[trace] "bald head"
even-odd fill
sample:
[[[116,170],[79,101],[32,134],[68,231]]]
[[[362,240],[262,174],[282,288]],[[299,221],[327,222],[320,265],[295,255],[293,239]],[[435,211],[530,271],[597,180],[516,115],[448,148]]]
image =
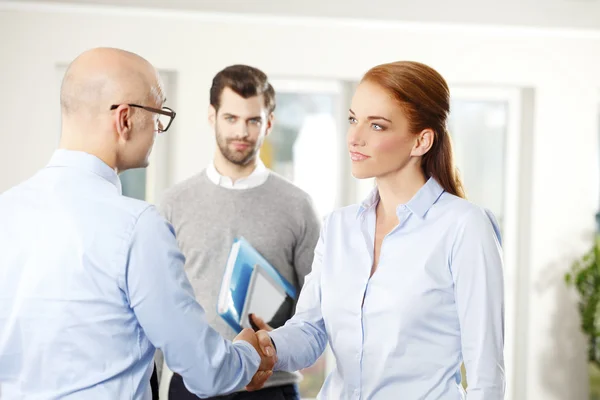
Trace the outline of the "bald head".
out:
[[[148,100],[154,100],[153,103],[162,103],[163,94],[157,72],[153,66],[145,59],[133,53],[118,49],[108,48],[97,48],[83,53],[70,64],[65,74],[61,88],[61,107],[64,118],[85,118],[107,112],[112,104],[131,103],[144,103]]]
[[[162,108],[165,99],[157,71],[150,63],[138,55],[122,50],[110,48],[98,48],[84,52],[70,64],[65,74],[61,89],[62,125],[60,147],[68,150],[81,151],[94,155],[116,170],[121,171],[132,168],[140,168],[148,165],[151,152],[159,126],[159,114],[150,110]]]

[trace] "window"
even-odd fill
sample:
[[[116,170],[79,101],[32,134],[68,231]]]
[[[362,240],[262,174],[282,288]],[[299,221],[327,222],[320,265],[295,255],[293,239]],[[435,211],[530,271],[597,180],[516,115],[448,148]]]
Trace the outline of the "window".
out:
[[[288,80],[273,80],[277,103],[275,123],[273,131],[266,139],[261,151],[261,158],[266,165],[274,171],[282,175],[307,192],[314,201],[317,212],[323,217],[341,204],[343,195],[344,183],[348,178],[342,161],[346,153],[345,140],[347,109],[347,88],[343,83],[328,81]],[[302,399],[315,398],[322,386],[325,378],[334,362],[331,351],[327,349],[325,353],[313,366],[301,371],[303,379],[299,385]]]
[[[590,400],[600,400],[600,370],[597,366],[590,362],[588,365],[588,370],[590,385]],[[598,211],[596,215],[596,230],[597,234],[600,234],[600,211]],[[599,128],[600,126],[600,100],[598,103],[598,116]],[[600,130],[598,131],[599,142],[600,144]],[[600,91],[599,94],[600,97]]]
[[[261,158],[269,168],[285,177],[310,194],[320,215],[324,216],[335,208],[340,200],[342,170],[340,158],[342,153],[339,148],[345,148],[340,140],[340,132],[345,131],[344,117],[340,115],[343,92],[341,83],[326,81],[312,81],[272,80],[275,89],[277,106],[274,130],[266,139],[261,152]]]
[[[459,169],[469,200],[491,210],[497,218],[501,228],[504,214],[504,184],[506,149],[506,136],[508,104],[503,100],[479,100],[457,97],[452,101],[449,122],[449,131],[453,141],[455,158],[455,162]]]
[[[507,398],[511,398],[511,382],[518,373],[513,370],[518,367],[515,362],[515,335],[518,318],[516,304],[517,282],[517,242],[519,238],[518,212],[523,191],[519,192],[520,181],[529,174],[527,163],[522,162],[526,156],[526,141],[521,133],[527,121],[523,107],[533,107],[527,100],[530,96],[533,103],[533,91],[529,97],[525,96],[526,90],[509,88],[463,87],[452,87],[451,92],[452,99],[450,116],[448,126],[453,143],[456,163],[464,183],[469,200],[492,211],[498,220],[502,234],[502,242],[504,261],[505,305],[505,365],[507,380]]]

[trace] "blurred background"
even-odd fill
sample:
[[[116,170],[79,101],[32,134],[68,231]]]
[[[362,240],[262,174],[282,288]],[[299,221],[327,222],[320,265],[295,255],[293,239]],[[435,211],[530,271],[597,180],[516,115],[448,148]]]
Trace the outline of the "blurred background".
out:
[[[495,212],[503,232],[506,296],[506,367],[508,400],[573,400],[595,398],[596,359],[588,354],[590,337],[582,332],[577,290],[566,285],[564,275],[594,244],[595,216],[598,209],[600,112],[600,0],[420,0],[343,0],[149,0],[0,1],[0,193],[42,169],[58,144],[60,125],[59,86],[67,64],[82,51],[99,46],[117,47],[138,53],[159,68],[168,92],[168,105],[177,111],[177,119],[167,134],[159,137],[149,168],[122,173],[124,194],[157,203],[165,189],[199,172],[211,160],[215,142],[207,124],[208,92],[213,75],[226,66],[239,62],[257,67],[269,75],[277,93],[276,126],[260,155],[267,165],[311,193],[322,216],[334,208],[361,201],[374,182],[352,179],[345,144],[348,105],[358,80],[372,65],[399,60],[417,60],[435,68],[450,82],[452,98],[450,130],[469,199]],[[328,351],[314,367],[303,372],[302,393],[307,400],[315,396],[334,361]],[[592,262],[589,277],[592,296],[600,297],[599,267]]]

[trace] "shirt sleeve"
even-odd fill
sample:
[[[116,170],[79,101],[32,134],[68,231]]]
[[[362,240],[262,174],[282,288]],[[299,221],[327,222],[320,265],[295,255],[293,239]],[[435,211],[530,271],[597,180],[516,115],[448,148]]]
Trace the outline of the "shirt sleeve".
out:
[[[500,245],[499,230],[495,223],[495,218],[490,218],[484,210],[476,209],[469,212],[459,225],[451,256],[451,269],[454,281],[455,295],[461,332],[462,350],[467,376],[467,400],[504,400],[505,384],[504,358],[503,354],[504,342],[504,294],[502,253]]]
[[[324,246],[324,227],[315,249],[312,264],[312,271],[307,276],[298,301],[295,315],[282,327],[270,332],[271,337],[277,350],[278,361],[275,366],[275,370],[296,371],[313,365],[325,350],[327,343],[327,334],[321,310],[321,277],[322,257]]]
[[[196,300],[191,286],[184,271],[184,257],[178,248],[172,226],[163,219],[154,207],[150,207],[140,215],[134,230],[129,249],[128,262],[126,274],[126,290],[130,305],[143,331],[154,346],[162,350],[168,368],[181,375],[188,389],[199,397],[210,397],[235,391],[244,387],[251,379],[256,372],[260,363],[260,357],[251,345],[243,341],[232,343],[222,338],[206,321],[204,310]]]
[[[169,224],[173,225],[172,216],[171,210],[172,210],[170,198],[170,193],[168,190],[167,192],[157,207],[159,213]],[[161,350],[157,349],[155,353],[154,360],[159,385],[162,379],[164,356]]]

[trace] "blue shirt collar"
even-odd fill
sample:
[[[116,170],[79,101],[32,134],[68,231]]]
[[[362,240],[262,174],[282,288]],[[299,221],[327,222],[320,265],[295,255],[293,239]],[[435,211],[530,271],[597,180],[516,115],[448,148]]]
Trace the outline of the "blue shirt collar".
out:
[[[444,191],[440,184],[433,178],[429,178],[427,181],[405,206],[414,214],[422,219]],[[379,201],[379,196],[378,189],[376,186],[360,205],[357,215],[359,217],[366,211],[376,206]],[[397,214],[399,214],[403,205],[401,203],[397,208]]]
[[[58,149],[53,154],[47,166],[48,167],[69,167],[84,170],[96,174],[109,182],[115,186],[120,194],[122,193],[122,189],[121,182],[118,175],[114,169],[113,169],[97,157],[85,152],[62,149]]]

